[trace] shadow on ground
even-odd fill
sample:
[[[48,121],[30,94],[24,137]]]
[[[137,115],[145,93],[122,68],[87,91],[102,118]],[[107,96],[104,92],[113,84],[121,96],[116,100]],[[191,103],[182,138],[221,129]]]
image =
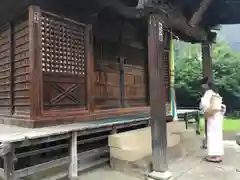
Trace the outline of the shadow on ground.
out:
[[[173,174],[173,179],[180,180],[200,180],[204,179],[209,180],[240,180],[240,146],[237,145],[235,139],[235,133],[227,133],[224,138],[225,154],[224,162],[220,164],[207,163],[203,159],[206,154],[205,150],[200,149],[200,143],[198,148],[196,146],[196,151],[183,157],[178,159],[173,163],[169,167]],[[105,166],[83,174],[81,176],[79,179],[84,180],[95,180],[99,179],[110,180],[133,180],[144,179],[144,177],[140,178],[127,174],[111,170],[109,167]]]

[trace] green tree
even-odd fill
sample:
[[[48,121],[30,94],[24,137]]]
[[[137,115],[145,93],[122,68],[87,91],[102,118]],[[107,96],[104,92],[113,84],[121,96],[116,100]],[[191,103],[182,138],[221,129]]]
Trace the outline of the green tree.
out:
[[[183,107],[192,106],[197,106],[197,102],[200,96],[199,86],[197,82],[201,77],[202,72],[201,68],[200,53],[200,46],[198,45],[190,45],[186,43],[180,42],[182,43],[177,44],[176,55],[175,60],[176,58],[175,69],[175,76],[177,101],[180,107],[181,106],[185,106]]]
[[[177,102],[181,106],[197,106],[199,101],[200,93],[200,88],[197,80],[202,77],[202,64],[200,56],[201,54],[201,49],[200,45],[193,45],[184,43],[186,44],[177,45],[175,69]],[[240,65],[240,54],[232,51],[228,44],[224,41],[220,40],[215,44],[213,46],[213,52],[212,56],[213,60],[213,71],[214,79],[219,88],[219,92],[223,96],[225,104],[231,109],[240,109],[240,105],[238,105],[240,101],[240,73],[239,69]]]

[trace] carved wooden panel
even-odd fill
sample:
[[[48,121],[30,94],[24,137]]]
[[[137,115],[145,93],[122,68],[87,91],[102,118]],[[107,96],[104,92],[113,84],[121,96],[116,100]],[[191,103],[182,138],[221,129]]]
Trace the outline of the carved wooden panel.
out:
[[[10,78],[9,80],[10,74],[10,65],[11,67],[10,60],[10,29],[8,28],[0,32],[0,113],[3,114],[9,114],[10,112],[10,101],[11,96],[10,89]]]
[[[143,66],[129,65],[124,65],[124,85],[125,105],[129,107],[136,106],[146,106],[147,104],[146,88],[146,83],[145,79],[146,71],[145,71]]]
[[[74,76],[70,74],[65,74],[57,77],[55,73],[44,73],[44,78],[43,76],[44,84],[44,93],[43,91],[44,97],[44,107],[46,110],[49,109],[61,109],[74,108],[72,109],[79,108],[85,108],[85,102],[86,104],[85,97],[85,76],[83,75],[78,75]]]
[[[13,94],[14,100],[14,113],[17,114],[19,113],[24,114],[29,114],[30,108],[30,72],[29,51],[29,21],[27,20],[22,20],[20,21],[14,25],[14,63],[13,67],[14,75],[14,90]]]
[[[94,92],[95,108],[98,109],[117,108],[121,107],[120,100],[120,77],[119,64],[117,63],[112,63],[108,61],[109,62],[103,62],[95,64],[95,85]]]
[[[80,108],[86,108],[86,82],[85,39],[85,25],[80,24],[67,19],[60,18],[56,16],[46,13],[42,13],[41,21],[42,39],[42,67],[44,83],[43,86],[44,98],[44,109],[55,109]]]

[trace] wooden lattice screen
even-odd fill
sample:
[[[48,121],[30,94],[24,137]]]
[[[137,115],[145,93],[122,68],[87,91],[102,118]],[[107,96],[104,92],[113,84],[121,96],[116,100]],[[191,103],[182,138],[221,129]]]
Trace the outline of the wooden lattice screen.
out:
[[[55,109],[78,108],[86,108],[86,70],[85,37],[85,25],[77,23],[67,19],[60,18],[54,15],[42,11],[41,23],[42,59],[43,85],[44,109]]]

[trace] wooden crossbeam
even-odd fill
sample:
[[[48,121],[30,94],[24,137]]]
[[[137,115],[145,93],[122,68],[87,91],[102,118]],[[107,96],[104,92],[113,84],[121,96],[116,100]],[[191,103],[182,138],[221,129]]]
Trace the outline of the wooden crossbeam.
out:
[[[199,24],[199,23],[202,19],[203,15],[208,8],[212,1],[213,0],[202,0],[202,1],[199,8],[193,15],[188,24],[193,27],[194,27]]]

